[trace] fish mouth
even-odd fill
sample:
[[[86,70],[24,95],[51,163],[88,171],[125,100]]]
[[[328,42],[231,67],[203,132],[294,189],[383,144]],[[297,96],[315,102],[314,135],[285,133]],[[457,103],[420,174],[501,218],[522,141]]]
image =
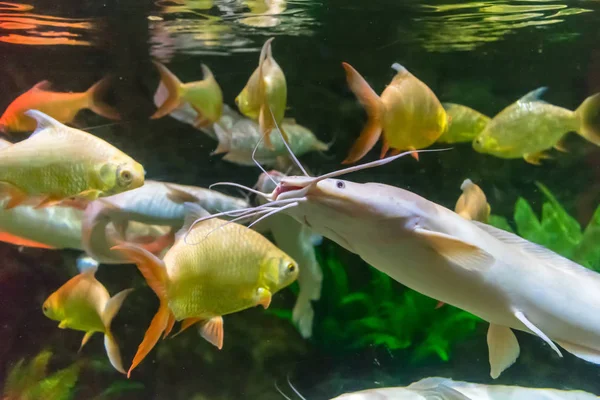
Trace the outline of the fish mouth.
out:
[[[276,199],[279,195],[289,192],[305,189],[301,186],[295,186],[283,185],[281,184],[276,187],[274,194]]]

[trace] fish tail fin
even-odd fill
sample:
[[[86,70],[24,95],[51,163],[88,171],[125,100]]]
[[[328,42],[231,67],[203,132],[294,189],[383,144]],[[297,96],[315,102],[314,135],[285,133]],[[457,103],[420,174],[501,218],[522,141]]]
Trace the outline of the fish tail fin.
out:
[[[110,362],[116,370],[124,374],[126,373],[123,367],[119,347],[111,331],[111,324],[113,319],[118,312],[127,296],[134,290],[132,289],[126,289],[113,296],[107,303],[101,316],[105,329],[104,345]]]
[[[170,312],[167,299],[167,287],[168,279],[163,262],[155,256],[146,250],[136,246],[128,244],[121,244],[112,248],[112,250],[118,250],[125,254],[126,257],[135,263],[149,285],[158,297],[160,302],[159,309],[152,320],[141,344],[140,344],[127,374],[129,378],[132,371],[146,356],[153,348],[160,338],[162,333],[167,329],[169,321]]]
[[[372,148],[378,140],[381,134],[382,130],[381,120],[383,116],[384,108],[378,95],[373,90],[362,76],[351,66],[344,62],[342,64],[346,73],[346,77],[349,87],[363,106],[367,114],[368,120],[359,137],[354,144],[351,149],[343,164],[348,164],[356,162],[366,155]]]
[[[168,94],[167,98],[164,101],[159,107],[157,111],[149,118],[153,119],[157,119],[169,114],[175,110],[180,105],[181,97],[182,83],[174,74],[161,63],[155,61],[153,62],[159,72],[162,84],[166,87]]]
[[[600,93],[596,93],[596,94],[586,98],[575,112],[575,113],[579,120],[579,128],[578,133],[587,140],[600,147]]]
[[[106,77],[96,83],[87,90],[88,99],[89,99],[88,107],[95,113],[101,116],[109,119],[118,120],[121,118],[117,110],[113,107],[105,103],[103,99],[109,86],[110,78]]]

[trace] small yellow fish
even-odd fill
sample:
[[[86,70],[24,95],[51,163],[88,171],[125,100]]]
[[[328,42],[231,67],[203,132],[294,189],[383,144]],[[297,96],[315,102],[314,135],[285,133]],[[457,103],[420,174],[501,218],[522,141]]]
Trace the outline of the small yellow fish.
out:
[[[570,132],[576,132],[582,137],[600,147],[600,93],[587,97],[575,112],[540,100],[540,97],[548,88],[542,87],[527,94],[503,110],[491,120],[473,142],[473,147],[477,152],[489,154],[501,158],[510,159],[523,157],[528,163],[539,165],[541,159],[550,158],[546,151],[553,147],[558,150],[565,151],[560,142],[564,135]]]
[[[488,222],[491,209],[487,201],[485,194],[478,185],[474,184],[469,178],[463,181],[461,186],[462,194],[459,198],[455,206],[455,212],[464,218],[481,222],[486,223]]]
[[[122,252],[134,262],[160,300],[160,306],[150,325],[129,369],[128,376],[153,348],[163,332],[168,335],[176,321],[183,320],[181,331],[196,323],[201,323],[200,332],[205,339],[220,349],[223,343],[223,316],[259,305],[265,308],[269,306],[273,294],[291,284],[298,277],[298,265],[294,260],[261,235],[245,226],[215,218],[193,225],[196,219],[210,214],[194,204],[184,203],[189,211],[184,227],[179,231],[175,244],[167,253],[162,261],[144,249],[128,244],[112,247]]]
[[[265,43],[261,51],[259,59],[259,65],[250,77],[246,85],[235,100],[240,112],[249,118],[258,121],[261,133],[265,136],[265,143],[269,149],[273,149],[270,134],[275,127],[275,123],[280,126],[284,118],[287,101],[287,88],[286,79],[283,71],[273,57],[272,53],[271,44],[274,38],[270,38]],[[282,129],[281,132],[287,142],[288,138]]]
[[[185,102],[189,103],[197,113],[197,117],[195,123],[196,127],[203,127],[211,125],[219,120],[221,116],[223,108],[223,97],[221,89],[209,68],[203,64],[201,66],[204,76],[204,80],[186,83],[182,83],[177,77],[162,64],[155,61],[154,63],[160,74],[161,78],[161,82],[166,88],[168,92],[168,96],[158,109],[151,117],[151,119],[157,119],[169,114],[179,107]]]
[[[365,80],[353,67],[346,63],[342,63],[345,70],[349,87],[364,107],[368,117],[367,123],[343,163],[347,164],[356,162],[365,156],[368,151],[374,146],[383,132],[384,137],[381,158],[392,148],[391,154],[397,154],[402,151],[426,148],[432,144],[447,130],[449,119],[443,107],[431,89],[402,66],[396,63],[391,66],[398,72],[379,97]],[[418,153],[413,153],[413,157],[418,160]]]
[[[89,109],[102,116],[111,119],[119,119],[120,117],[117,111],[105,103],[101,99],[108,85],[108,78],[104,78],[95,84],[85,92],[75,93],[54,92],[49,90],[50,84],[47,80],[40,82],[14,100],[8,107],[0,119],[0,132],[22,132],[33,131],[36,127],[36,119],[26,115],[26,111],[33,109],[40,111],[63,123],[71,123],[81,109]]]
[[[88,133],[66,126],[38,110],[29,110],[25,114],[38,122],[37,130],[27,139],[4,148],[0,148],[0,195],[10,196],[10,201],[6,203],[5,209],[9,209],[32,197],[41,198],[38,207],[53,205],[72,197],[90,200],[143,186],[145,172],[143,166],[107,142]]]
[[[111,331],[111,322],[121,307],[124,300],[133,289],[126,289],[111,297],[106,289],[95,277],[96,268],[92,267],[72,278],[47,298],[43,304],[43,313],[50,319],[60,321],[59,328],[63,329],[67,328],[86,332],[81,344],[81,349],[96,331],[104,333],[104,344],[109,359],[114,368],[121,373],[125,373],[118,345]]]
[[[449,103],[442,103],[451,121],[446,132],[438,138],[437,143],[453,143],[472,142],[482,131],[491,119],[488,117],[471,108],[459,104]]]

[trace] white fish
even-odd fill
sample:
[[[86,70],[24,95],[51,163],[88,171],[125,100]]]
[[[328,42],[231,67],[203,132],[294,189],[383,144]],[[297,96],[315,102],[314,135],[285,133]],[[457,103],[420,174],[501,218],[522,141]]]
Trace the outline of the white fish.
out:
[[[87,253],[103,263],[123,263],[129,261],[120,254],[109,249],[116,244],[115,240],[131,240],[126,234],[129,224],[134,221],[156,227],[158,231],[157,240],[152,244],[156,251],[162,252],[174,241],[174,232],[183,226],[185,215],[184,202],[193,202],[212,212],[225,211],[230,211],[250,206],[245,199],[228,196],[221,193],[200,187],[190,186],[147,180],[143,186],[137,189],[101,199],[90,203],[86,210],[82,225],[83,245]],[[105,230],[112,223],[119,235],[113,235]],[[172,234],[167,235],[169,226]],[[146,247],[150,252],[155,252]]]
[[[337,171],[317,177],[304,176],[284,177],[272,194],[261,194],[272,202],[257,208],[257,214],[264,218],[282,211],[359,256],[368,263],[408,287],[430,297],[465,310],[490,323],[487,337],[492,378],[496,378],[517,359],[520,352],[519,344],[511,328],[537,335],[562,357],[556,343],[575,356],[594,363],[600,364],[600,315],[595,311],[600,309],[600,275],[553,252],[510,233],[476,221],[470,221],[448,209],[406,190],[378,183],[358,183],[336,179],[340,175],[385,164],[407,154],[403,153],[397,156]]]
[[[293,309],[292,318],[302,336],[307,339],[312,336],[314,313],[312,302],[320,299],[322,286],[323,274],[315,254],[314,245],[318,244],[323,237],[314,234],[310,228],[296,221],[288,215],[280,214],[265,220],[265,224],[271,232],[278,247],[292,257],[299,265],[298,281],[299,285],[299,293]],[[275,185],[264,172],[260,177],[256,186],[260,191],[267,191],[275,189]],[[280,180],[284,175],[277,171],[270,171],[269,175],[276,181]]]
[[[458,381],[447,378],[437,377],[428,377],[413,383],[406,387],[391,387],[366,390],[343,394],[330,400],[585,400],[598,399],[599,397],[591,393],[578,390],[564,390],[544,388],[533,388],[503,385],[490,385]]]

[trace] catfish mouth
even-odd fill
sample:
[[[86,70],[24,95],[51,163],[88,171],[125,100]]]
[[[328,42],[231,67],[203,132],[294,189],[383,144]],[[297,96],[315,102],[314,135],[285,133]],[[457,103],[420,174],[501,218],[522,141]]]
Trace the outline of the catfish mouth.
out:
[[[277,198],[280,194],[304,189],[305,188],[301,186],[297,186],[280,184],[276,188],[274,192],[275,198]]]

